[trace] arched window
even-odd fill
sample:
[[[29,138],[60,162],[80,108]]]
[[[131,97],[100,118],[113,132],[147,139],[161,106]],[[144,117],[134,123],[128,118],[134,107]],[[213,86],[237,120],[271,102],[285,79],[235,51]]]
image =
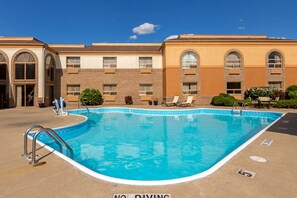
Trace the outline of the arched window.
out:
[[[282,63],[283,63],[282,59],[282,55],[278,52],[275,51],[271,52],[268,56],[268,68],[282,68]]]
[[[2,80],[6,80],[7,66],[7,61],[5,57],[0,52],[0,81]]]
[[[191,52],[186,52],[183,54],[182,61],[182,68],[185,69],[193,69],[197,68],[198,64],[197,57],[195,53]]]
[[[35,64],[36,66],[34,57],[30,53],[26,52],[22,52],[24,53],[20,53],[15,59],[15,79],[20,80],[34,80],[35,78],[35,69],[36,71]]]
[[[55,62],[52,56],[50,55],[49,54],[46,58],[45,64],[46,68],[46,80],[49,81],[54,81],[55,67]]]
[[[241,67],[241,57],[239,53],[233,51],[229,53],[226,58],[226,68],[233,69],[231,68],[235,68],[240,69]]]

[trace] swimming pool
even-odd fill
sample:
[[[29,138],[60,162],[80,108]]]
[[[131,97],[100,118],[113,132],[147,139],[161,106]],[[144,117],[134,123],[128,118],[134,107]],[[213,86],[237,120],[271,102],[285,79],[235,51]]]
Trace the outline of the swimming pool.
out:
[[[67,158],[63,157],[82,170],[101,179],[118,183],[141,185],[157,185],[177,183],[199,178],[212,173],[263,132],[265,128],[283,115],[279,113],[267,112],[245,111],[241,114],[235,113],[230,110],[206,109],[172,110],[154,110],[127,108],[98,108],[100,109],[80,110],[67,111],[71,114],[86,116],[87,120],[75,126],[60,128],[55,130],[73,149],[75,162]],[[44,135],[40,135],[38,140],[57,150],[57,145]]]

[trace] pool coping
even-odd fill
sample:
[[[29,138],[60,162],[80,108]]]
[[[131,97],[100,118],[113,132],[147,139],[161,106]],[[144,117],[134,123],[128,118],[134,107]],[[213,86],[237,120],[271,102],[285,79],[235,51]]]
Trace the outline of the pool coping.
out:
[[[210,168],[200,173],[191,176],[175,179],[156,181],[149,181],[133,180],[121,179],[107,176],[96,172],[82,165],[60,152],[41,142],[37,139],[37,143],[48,150],[77,168],[83,172],[91,176],[101,180],[113,183],[120,184],[140,186],[161,186],[177,184],[188,182],[206,177],[206,176],[210,175],[218,170],[236,155],[261,135],[271,126],[283,117],[286,113],[277,112],[273,111],[268,111],[264,112],[262,113],[268,114],[275,113],[280,114],[280,117],[264,128],[253,136],[248,140],[226,156]],[[215,111],[217,110],[219,111],[232,112],[232,110],[228,109],[199,108],[178,110],[176,109],[145,109],[139,108],[117,107],[104,107],[102,108],[92,108],[95,109],[136,109],[148,111],[191,111],[207,109]],[[68,125],[61,127],[54,128],[54,129],[59,129],[73,127],[78,125],[83,124],[87,121],[88,117],[78,114],[72,114],[70,115],[81,116],[85,118],[85,120],[81,122],[72,125]],[[74,111],[87,112],[87,110],[79,110],[69,110],[68,112]],[[243,110],[250,112],[260,112],[262,111],[248,110]],[[187,115],[185,114],[178,114],[181,115]],[[150,113],[145,115],[151,115]],[[32,138],[29,136],[30,140]]]

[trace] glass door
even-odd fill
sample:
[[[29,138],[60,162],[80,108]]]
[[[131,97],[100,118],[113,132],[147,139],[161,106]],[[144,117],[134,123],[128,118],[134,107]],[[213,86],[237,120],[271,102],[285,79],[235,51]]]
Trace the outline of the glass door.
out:
[[[16,105],[17,107],[26,106],[34,106],[34,91],[35,85],[17,85],[16,88]]]

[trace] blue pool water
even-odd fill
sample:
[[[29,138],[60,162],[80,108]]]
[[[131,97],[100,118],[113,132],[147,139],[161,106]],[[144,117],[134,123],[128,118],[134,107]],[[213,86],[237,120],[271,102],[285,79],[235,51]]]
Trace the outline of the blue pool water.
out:
[[[217,163],[264,128],[281,116],[281,114],[275,113],[265,113],[248,111],[244,111],[242,115],[232,114],[231,110],[224,110],[202,109],[174,111],[158,111],[122,108],[104,108],[99,109],[94,109],[89,113],[82,111],[70,111],[70,114],[78,114],[86,116],[88,120],[81,124],[74,126],[55,130],[74,150],[74,160],[84,166],[98,173],[115,178],[133,180],[152,181],[167,180],[191,176],[205,171]],[[38,139],[54,148],[58,149],[57,145],[49,140],[44,134]]]

